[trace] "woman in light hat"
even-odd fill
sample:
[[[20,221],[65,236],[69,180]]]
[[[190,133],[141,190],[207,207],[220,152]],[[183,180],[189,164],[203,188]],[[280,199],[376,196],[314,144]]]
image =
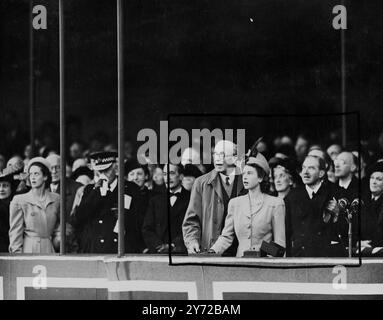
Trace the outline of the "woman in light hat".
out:
[[[259,251],[263,241],[269,242],[272,241],[285,248],[285,206],[282,199],[266,194],[267,190],[267,180],[270,170],[268,163],[262,154],[256,153],[255,155],[248,158],[243,169],[243,181],[244,187],[248,190],[248,194],[234,198],[229,202],[228,209],[228,213],[222,233],[211,248],[209,252],[222,253],[230,246],[234,239],[234,235],[236,235],[239,243],[237,251],[237,257],[243,256],[244,251],[250,250]]]
[[[31,190],[27,193],[20,195],[16,195],[11,202],[10,207],[10,225],[9,236],[10,242],[9,251],[12,253],[32,253],[47,254],[56,252],[54,248],[59,246],[59,212],[60,206],[59,195],[49,191],[49,187],[51,180],[49,164],[45,158],[37,157],[29,161],[27,169],[31,186]]]
[[[273,187],[278,197],[284,199],[291,190],[291,189],[295,187],[296,181],[298,180],[297,176],[297,172],[294,164],[292,160],[288,158],[284,159],[278,159],[271,165],[269,161],[271,168],[271,175],[273,182]]]

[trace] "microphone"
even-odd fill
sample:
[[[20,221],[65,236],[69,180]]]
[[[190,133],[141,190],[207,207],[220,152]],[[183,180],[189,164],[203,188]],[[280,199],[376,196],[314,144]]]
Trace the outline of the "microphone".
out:
[[[357,198],[353,200],[350,205],[350,213],[353,214],[357,214],[359,209],[359,205],[363,205],[363,201],[361,200],[360,202],[358,198]]]
[[[338,200],[338,204],[341,210],[344,211],[348,208],[350,204],[349,205],[349,201],[345,198],[342,198]]]
[[[339,215],[339,213],[343,213],[347,211],[347,209],[349,206],[349,202],[346,198],[342,198],[338,200],[337,203],[339,207],[339,212],[336,214],[334,214],[333,221],[335,223],[337,222]]]

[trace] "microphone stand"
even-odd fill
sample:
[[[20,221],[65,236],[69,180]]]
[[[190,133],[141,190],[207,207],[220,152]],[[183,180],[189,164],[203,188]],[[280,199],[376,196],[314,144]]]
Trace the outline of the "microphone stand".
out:
[[[349,209],[347,208],[346,210],[348,226],[348,254],[349,258],[352,258],[352,215]]]

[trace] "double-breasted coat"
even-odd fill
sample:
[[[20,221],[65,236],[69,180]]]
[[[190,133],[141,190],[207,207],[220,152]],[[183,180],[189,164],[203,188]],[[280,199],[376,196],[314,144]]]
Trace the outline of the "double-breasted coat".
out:
[[[237,257],[243,256],[244,251],[249,250],[259,251],[263,241],[269,242],[273,241],[285,248],[285,205],[282,199],[265,194],[263,194],[257,207],[252,213],[250,206],[249,195],[244,195],[230,200],[228,208],[228,214],[225,221],[225,225],[221,235],[212,247],[215,252],[222,253],[230,246],[234,239],[234,233],[237,237],[238,241]]]
[[[112,191],[108,191],[105,196],[101,196],[100,188],[93,185],[89,185],[85,187],[83,196],[80,204],[71,217],[71,225],[75,228],[80,247],[79,251],[83,253],[99,253],[103,254],[112,253],[117,253],[118,249],[118,229],[117,225],[118,207],[118,184]],[[124,223],[125,227],[125,253],[137,253],[139,244],[137,225],[137,197],[139,190],[138,186],[134,183],[130,182],[125,182],[125,195],[131,197],[130,207],[125,209]]]
[[[54,253],[56,248],[58,248],[60,239],[59,227],[60,209],[60,204],[59,195],[46,190],[47,195],[44,203],[39,203],[33,195],[32,190],[24,194],[16,195],[10,203],[10,226],[9,233],[10,245],[9,249],[11,253],[40,253],[38,254]]]

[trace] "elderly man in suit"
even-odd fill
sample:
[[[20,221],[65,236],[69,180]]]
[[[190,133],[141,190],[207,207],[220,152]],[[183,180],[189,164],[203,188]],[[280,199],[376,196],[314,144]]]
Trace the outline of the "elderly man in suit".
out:
[[[170,194],[169,200],[167,193],[160,193],[154,196],[150,199],[143,226],[143,236],[146,244],[149,249],[149,253],[166,253],[170,250],[175,253],[186,253],[186,249],[183,241],[182,232],[182,224],[190,198],[190,191],[188,191],[182,186],[183,170],[182,165],[169,164],[163,167],[165,182]],[[170,231],[171,241],[169,244],[169,233],[168,216],[170,216]],[[167,182],[168,168],[169,166],[169,180]]]
[[[52,178],[51,183],[49,187],[50,191],[55,193],[60,194],[60,185],[61,165],[60,156],[56,154],[51,154],[46,159],[50,165],[50,170]],[[66,178],[66,215],[67,219],[69,218],[72,208],[75,197],[78,190],[83,184],[76,182],[70,178]]]
[[[358,197],[358,179],[354,176],[357,169],[357,158],[350,152],[345,151],[337,155],[334,161],[335,171],[335,176],[339,179],[338,184],[341,189],[342,196],[346,197],[350,202]]]
[[[243,188],[243,184],[239,168],[236,167],[237,151],[236,145],[232,142],[227,140],[221,140],[216,144],[213,155],[214,167],[212,171],[197,178],[194,183],[191,193],[190,201],[183,224],[183,233],[185,244],[189,254],[198,253],[202,251],[207,251],[217,240],[223,229],[229,203],[230,199],[239,196]],[[232,246],[222,255],[235,255],[237,250],[238,242],[235,238]]]
[[[352,152],[344,151],[337,155],[334,161],[335,175],[338,179],[339,193],[339,197],[347,199],[350,204],[354,200],[359,198],[359,185],[358,178],[354,175],[357,170],[357,163],[358,161],[355,155]],[[353,245],[355,246],[359,236],[358,231],[359,230],[358,223],[358,219],[357,215],[353,215],[352,219],[352,223]],[[344,244],[348,242],[348,227],[341,231]]]
[[[81,192],[82,188],[82,184],[75,181],[70,178],[66,178],[66,190],[65,194],[66,214],[66,232],[67,236],[66,241],[67,252],[72,253],[78,251],[78,245],[76,239],[74,238],[74,234],[72,226],[68,223],[70,215],[72,211],[74,201],[78,192]],[[50,191],[54,193],[60,194],[61,163],[60,155],[55,154],[51,154],[46,159],[50,166],[50,170],[52,179],[51,183],[49,187]]]
[[[339,208],[336,198],[339,197],[336,185],[323,182],[326,166],[323,159],[313,156],[307,156],[303,162],[301,175],[304,185],[291,191],[284,200],[286,205],[286,246],[288,256],[301,257],[317,257],[346,256],[347,252],[342,244],[342,239],[338,233],[339,225],[345,220],[338,218]]]

